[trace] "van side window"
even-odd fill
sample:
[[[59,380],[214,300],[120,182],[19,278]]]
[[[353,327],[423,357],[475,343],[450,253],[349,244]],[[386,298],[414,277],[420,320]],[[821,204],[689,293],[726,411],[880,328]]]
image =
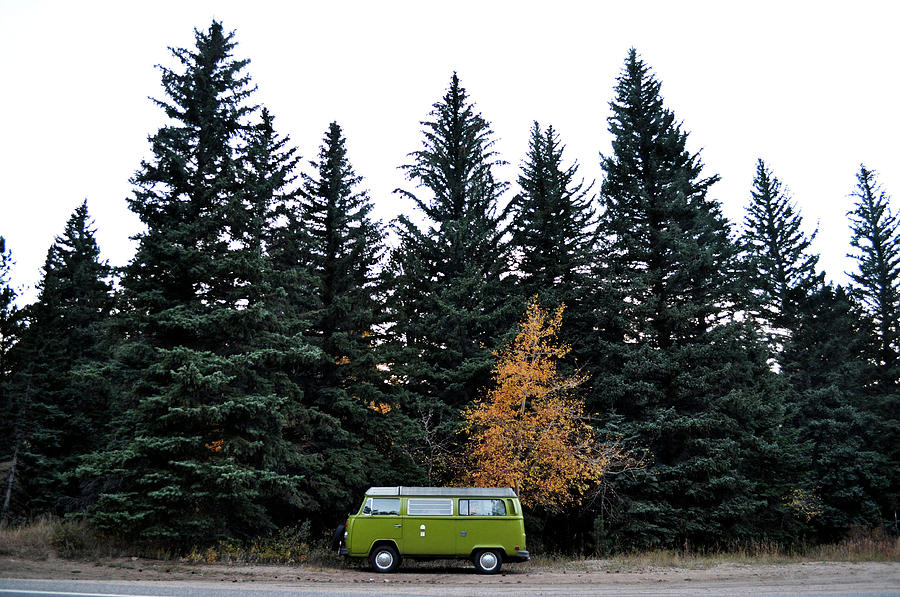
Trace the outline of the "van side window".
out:
[[[363,515],[400,515],[400,498],[368,498],[362,512]]]
[[[453,499],[409,498],[407,504],[407,516],[430,516],[434,515],[445,516],[451,516],[453,513]]]
[[[506,516],[506,506],[503,500],[495,499],[484,499],[462,500],[459,500],[459,514],[465,516]]]

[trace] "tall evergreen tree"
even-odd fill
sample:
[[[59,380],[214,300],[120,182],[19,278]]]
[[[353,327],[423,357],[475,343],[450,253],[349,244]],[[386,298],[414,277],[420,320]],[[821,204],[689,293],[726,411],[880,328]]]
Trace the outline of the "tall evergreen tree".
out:
[[[304,384],[309,403],[333,420],[327,435],[322,437],[327,446],[324,456],[333,475],[331,482],[322,484],[325,493],[341,514],[355,503],[360,491],[373,484],[397,483],[403,473],[397,462],[403,457],[396,451],[393,439],[408,422],[399,410],[391,407],[392,397],[387,395],[386,373],[381,370],[379,349],[385,322],[378,268],[384,245],[382,226],[372,218],[373,205],[366,191],[359,189],[363,179],[356,174],[349,160],[342,130],[338,123],[331,123],[325,134],[317,159],[310,162],[314,173],[304,175],[294,233],[300,260],[292,266],[305,267],[311,281],[306,317],[310,342],[323,351],[314,376],[308,376]]]
[[[299,194],[297,168],[301,159],[288,136],[280,136],[274,128],[274,118],[267,108],[262,108],[260,121],[249,127],[246,134],[248,142],[245,154],[243,179],[244,193],[253,199],[254,209],[248,214],[252,219],[256,236],[251,235],[250,241],[262,247],[266,255],[267,275],[274,292],[268,297],[269,308],[273,310],[287,333],[294,335],[305,333],[309,325],[304,315],[311,309],[312,283],[309,264],[301,253],[305,231],[298,208]]]
[[[79,491],[73,475],[81,457],[98,447],[105,433],[108,405],[103,389],[80,368],[107,358],[106,324],[112,307],[111,269],[101,258],[85,201],[74,212],[48,252],[37,301],[23,311],[28,325],[16,347],[19,370],[13,380],[12,389],[20,403],[23,446],[20,454],[23,509],[31,516],[46,512],[61,513],[78,507]]]
[[[601,330],[593,369],[594,387],[613,414],[609,428],[652,452],[652,464],[618,485],[626,503],[617,527],[619,541],[630,546],[674,546],[718,543],[752,538],[775,526],[782,487],[778,427],[783,413],[774,379],[752,330],[736,320],[735,289],[736,248],[718,203],[706,196],[717,176],[703,176],[700,158],[686,149],[687,135],[663,103],[659,82],[632,49],[618,81],[609,124],[613,139],[612,153],[602,159],[606,176],[601,191],[604,210],[599,224],[605,245],[599,260],[603,266],[603,293],[598,308],[613,313],[604,317],[616,324]]]
[[[278,525],[294,524],[298,517],[329,524],[333,522],[334,510],[340,509],[342,515],[346,508],[335,499],[343,486],[340,480],[345,471],[339,470],[330,457],[333,446],[332,438],[343,434],[339,421],[317,409],[314,398],[306,393],[317,366],[326,355],[308,345],[303,338],[309,327],[308,314],[314,292],[313,278],[298,237],[306,238],[297,209],[299,197],[297,167],[301,159],[289,136],[280,136],[275,128],[273,115],[264,106],[259,120],[245,129],[246,146],[242,150],[242,169],[241,192],[246,199],[246,241],[256,258],[262,257],[261,276],[256,283],[266,290],[261,296],[261,305],[277,323],[269,338],[270,346],[281,353],[277,359],[264,365],[264,375],[273,376],[278,393],[290,398],[289,417],[281,430],[282,438],[302,450],[298,458],[285,462],[283,472],[294,475],[293,491],[297,494],[294,508],[276,508],[271,513],[273,522]]]
[[[518,181],[522,191],[510,204],[511,220],[509,227],[512,248],[518,261],[519,285],[525,298],[539,294],[545,304],[556,305],[566,301],[568,314],[572,313],[575,301],[583,289],[586,273],[591,261],[592,237],[590,228],[595,216],[590,193],[591,186],[577,179],[578,163],[565,166],[563,160],[564,147],[552,125],[543,130],[536,121],[532,127],[528,150]]]
[[[247,139],[253,107],[247,102],[254,88],[243,70],[249,61],[233,59],[234,36],[214,21],[207,31],[195,31],[196,49],[172,49],[182,69],[161,68],[166,100],[156,101],[171,121],[151,137],[153,157],[143,163],[133,179],[135,190],[128,203],[145,225],[134,260],[123,271],[121,325],[129,331],[118,351],[116,370],[121,374],[120,392],[127,408],[118,440],[109,450],[96,454],[82,471],[106,481],[93,519],[101,529],[147,540],[192,543],[228,536],[255,535],[270,527],[277,510],[300,505],[295,473],[315,467],[317,457],[285,439],[282,429],[305,417],[301,393],[285,371],[303,370],[318,353],[296,335],[287,333],[271,308],[274,291],[258,235],[272,194],[265,191],[266,173],[252,178],[251,155],[260,142]]]
[[[798,439],[805,452],[801,483],[796,487],[795,505],[800,507],[798,514],[808,516],[821,540],[837,540],[853,527],[874,527],[882,523],[878,500],[888,485],[888,462],[878,449],[882,425],[867,407],[866,388],[872,382],[871,348],[868,341],[872,332],[861,314],[843,288],[827,285],[801,299],[797,306],[795,323],[783,354],[783,374],[791,389],[791,425],[798,429]]]
[[[399,191],[417,205],[426,219],[424,230],[404,214],[394,224],[400,243],[392,253],[389,266],[393,279],[389,305],[395,349],[389,359],[392,374],[400,382],[424,422],[457,420],[459,408],[475,399],[489,385],[493,350],[502,334],[508,331],[516,313],[508,283],[508,251],[504,241],[498,202],[508,185],[496,180],[493,169],[503,162],[494,154],[491,127],[477,111],[455,73],[445,94],[433,107],[429,119],[423,122],[423,148],[410,154],[413,162],[403,167],[409,180],[425,191],[417,194]]]
[[[900,234],[898,230],[900,223],[890,209],[889,198],[877,182],[875,172],[861,165],[857,178],[857,188],[852,195],[855,199],[854,208],[848,213],[852,232],[851,245],[857,251],[850,255],[858,262],[858,271],[849,273],[856,290],[874,318],[879,347],[878,357],[883,374],[882,383],[896,384],[897,377],[898,355],[900,348]]]
[[[19,453],[23,439],[18,432],[20,428],[17,424],[20,416],[16,403],[13,399],[9,386],[14,369],[11,352],[20,332],[19,315],[15,302],[17,294],[11,283],[10,272],[13,263],[11,253],[7,247],[5,238],[0,235],[0,412],[5,413],[0,419],[0,434],[5,440],[0,448],[0,460],[9,463],[9,468],[5,472],[0,500],[0,526],[6,526],[10,521],[13,494],[19,469]]]
[[[325,135],[317,160],[311,163],[316,173],[304,176],[301,204],[301,215],[308,231],[306,249],[311,267],[317,278],[317,304],[311,331],[319,336],[324,352],[337,360],[368,351],[373,326],[379,322],[378,306],[374,300],[377,266],[383,244],[382,233],[377,222],[371,219],[372,204],[366,192],[357,189],[363,179],[356,175],[347,157],[346,143],[339,125],[332,122]],[[344,377],[336,368],[328,375]]]
[[[876,384],[870,387],[870,408],[877,416],[880,423],[878,442],[880,450],[889,461],[889,482],[882,501],[883,515],[895,520],[900,507],[900,291],[900,222],[890,208],[888,195],[883,191],[877,181],[875,172],[861,165],[857,178],[854,209],[848,212],[852,230],[851,245],[857,251],[850,255],[858,262],[858,270],[849,274],[854,284],[854,289],[874,321]]]
[[[11,251],[7,248],[5,238],[0,235],[0,391],[3,391],[4,384],[12,373],[12,364],[10,358],[10,352],[18,337],[20,330],[18,312],[15,302],[17,294],[11,283],[10,274],[13,263]]]
[[[536,121],[532,127],[528,150],[518,181],[521,191],[508,206],[511,216],[509,227],[511,246],[516,266],[520,301],[529,301],[537,294],[546,305],[567,305],[561,334],[572,347],[572,355],[563,366],[565,371],[581,366],[590,356],[595,346],[594,328],[595,323],[585,300],[591,291],[591,266],[595,223],[594,196],[590,194],[592,186],[577,178],[578,164],[563,165],[564,147],[552,125],[543,130]]]
[[[296,170],[300,158],[289,137],[279,135],[275,128],[274,117],[267,108],[262,107],[259,120],[245,129],[246,146],[243,150],[241,181],[242,189],[245,196],[247,209],[241,212],[247,219],[245,226],[246,244],[270,254],[277,243],[276,236],[281,229],[275,223],[286,216],[286,206],[296,202],[297,190],[294,184],[297,179]],[[268,272],[275,276],[279,272]]]
[[[13,263],[11,252],[7,247],[5,238],[0,235],[0,381],[7,379],[11,371],[11,366],[8,358],[9,352],[16,340],[18,331],[15,301],[17,294],[10,281],[10,273]]]
[[[741,240],[746,259],[746,275],[749,286],[751,302],[749,306],[752,314],[766,332],[774,355],[779,355],[785,339],[795,327],[798,302],[816,290],[822,283],[823,276],[815,271],[819,256],[809,251],[815,232],[808,236],[802,231],[802,218],[779,180],[759,158],[744,222],[744,228]]]

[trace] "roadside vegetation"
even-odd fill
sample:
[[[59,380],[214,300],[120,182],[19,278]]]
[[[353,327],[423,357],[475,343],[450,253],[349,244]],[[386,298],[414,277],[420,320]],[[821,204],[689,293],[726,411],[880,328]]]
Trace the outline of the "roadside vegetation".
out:
[[[725,548],[719,551],[709,550],[660,550],[616,555],[604,560],[604,569],[624,571],[654,567],[692,568],[704,569],[727,563],[753,565],[780,564],[807,562],[900,562],[900,540],[877,529],[873,531],[856,531],[837,543],[816,545],[803,545],[790,548],[774,543],[758,543],[736,548]]]
[[[0,528],[0,556],[34,560],[57,558],[79,560],[131,557],[169,561],[180,560],[186,563],[267,564],[300,564],[337,566],[342,560],[330,550],[326,537],[311,537],[309,523],[283,529],[269,536],[252,538],[244,541],[222,541],[210,546],[194,547],[182,552],[145,544],[127,542],[101,534],[85,520],[62,520],[51,517],[43,517],[31,523],[12,527]]]
[[[191,549],[183,553],[142,545],[125,543],[100,534],[85,521],[63,520],[45,517],[28,524],[0,529],[0,556],[30,560],[65,559],[86,561],[130,557],[195,564],[269,565],[284,564],[318,568],[342,568],[352,565],[330,550],[328,538],[311,536],[309,523],[285,529],[267,537],[258,537],[243,541],[223,541],[213,546]],[[768,565],[808,562],[900,562],[900,538],[876,530],[854,530],[841,541],[830,544],[798,546],[791,548],[775,543],[757,543],[739,547],[723,547],[718,550],[705,549],[659,550],[598,556],[587,555],[578,557],[562,554],[537,554],[522,567],[534,570],[553,570],[566,569],[626,572],[656,568],[708,569],[723,564]],[[438,560],[434,562],[416,562],[417,568],[446,567],[467,564]]]

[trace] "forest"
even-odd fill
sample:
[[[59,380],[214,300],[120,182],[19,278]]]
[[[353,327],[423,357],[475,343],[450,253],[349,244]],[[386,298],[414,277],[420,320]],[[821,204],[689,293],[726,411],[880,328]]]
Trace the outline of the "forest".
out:
[[[555,128],[535,121],[522,156],[498,156],[495,134],[455,72],[421,124],[421,143],[400,167],[408,184],[395,192],[414,203],[416,211],[384,223],[373,218],[374,199],[348,158],[348,140],[337,122],[326,125],[318,152],[305,161],[269,110],[253,101],[256,87],[233,33],[215,21],[195,33],[195,47],[172,49],[172,65],[160,67],[163,96],[153,101],[168,121],[150,136],[150,154],[137,166],[127,204],[143,224],[132,260],[119,269],[102,260],[87,202],[78,207],[48,250],[35,303],[20,306],[9,271],[16,251],[0,237],[0,525],[21,525],[45,516],[77,518],[107,536],[179,550],[270,535],[305,522],[321,535],[346,518],[370,485],[473,485],[514,487],[523,500],[531,552],[603,553],[691,546],[718,550],[764,542],[788,546],[836,541],[859,529],[897,534],[900,499],[900,234],[889,196],[866,164],[847,185],[853,269],[845,286],[827,282],[800,214],[785,185],[760,157],[742,223],[729,222],[708,189],[718,180],[687,147],[688,133],[661,96],[661,82],[633,48],[611,86],[610,151],[600,155],[603,181],[585,182]],[[500,179],[496,172],[505,159],[521,164],[516,181]]]

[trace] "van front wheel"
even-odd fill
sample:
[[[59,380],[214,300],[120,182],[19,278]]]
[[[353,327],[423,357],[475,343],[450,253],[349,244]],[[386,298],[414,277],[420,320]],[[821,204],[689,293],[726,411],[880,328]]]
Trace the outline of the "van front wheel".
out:
[[[383,573],[393,572],[400,565],[400,559],[399,555],[394,547],[389,545],[382,545],[373,549],[369,556],[369,561],[372,567],[376,572]]]
[[[475,553],[473,559],[474,564],[478,571],[483,574],[495,574],[500,570],[502,562],[502,554],[496,550],[483,550]]]

